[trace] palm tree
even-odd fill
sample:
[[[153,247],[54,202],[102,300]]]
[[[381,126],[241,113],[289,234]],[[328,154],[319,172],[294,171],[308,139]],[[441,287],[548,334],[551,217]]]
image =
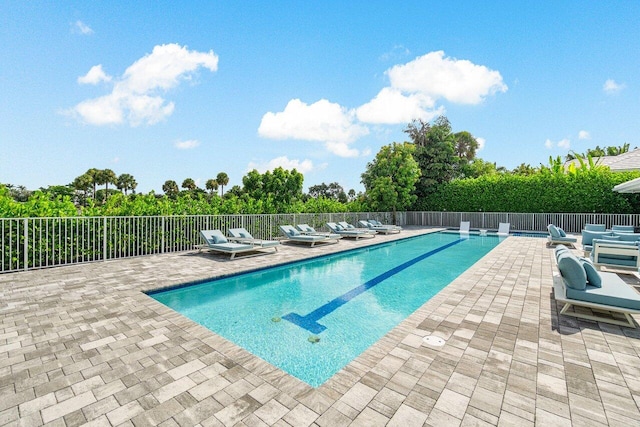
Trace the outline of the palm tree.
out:
[[[108,186],[110,183],[114,185],[117,181],[117,177],[115,173],[110,169],[106,169],[99,171],[98,178],[98,184],[105,184],[105,203],[108,198]]]
[[[93,189],[93,199],[95,200],[96,197],[97,187],[98,184],[102,184],[99,180],[100,170],[93,168],[90,169],[84,174],[90,179]]]
[[[208,180],[207,180],[205,185],[207,190],[209,190],[211,195],[218,189],[218,183],[216,179],[210,179]]]
[[[163,192],[168,196],[172,198],[173,198],[178,195],[179,189],[177,183],[173,180],[166,180],[162,187]]]
[[[132,190],[134,194],[136,186],[137,188],[137,183],[133,176],[129,174],[122,174],[118,176],[116,184],[118,189],[122,191],[127,195],[128,190]]]
[[[460,159],[465,159],[470,162],[475,156],[478,146],[478,142],[468,131],[462,131],[454,134],[454,146],[456,154]]]
[[[88,193],[94,184],[93,178],[86,173],[75,178],[71,185],[77,192],[81,192],[81,195],[78,195],[77,198],[79,203],[84,205],[88,195]]]
[[[197,187],[196,183],[195,182],[192,178],[186,178],[182,183],[181,187],[187,190],[191,191],[196,189]]]
[[[221,172],[217,175],[216,180],[219,185],[220,185],[221,189],[221,195],[224,195],[224,186],[225,186],[229,183],[229,179],[228,175],[224,172]]]

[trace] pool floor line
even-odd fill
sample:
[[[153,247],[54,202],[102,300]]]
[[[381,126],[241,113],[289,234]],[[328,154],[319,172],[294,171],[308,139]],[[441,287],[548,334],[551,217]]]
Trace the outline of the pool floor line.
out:
[[[460,239],[444,245],[405,262],[377,276],[328,302],[315,310],[304,316],[292,312],[282,316],[282,318],[312,333],[321,333],[327,328],[317,321],[331,313],[354,298],[372,288],[390,277],[427,258],[467,239]]]

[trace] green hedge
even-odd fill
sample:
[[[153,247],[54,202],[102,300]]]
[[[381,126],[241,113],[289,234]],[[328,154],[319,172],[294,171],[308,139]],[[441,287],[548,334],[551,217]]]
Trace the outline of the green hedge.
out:
[[[628,180],[640,177],[640,172],[613,173],[608,170],[600,170],[596,169],[565,174],[540,173],[528,176],[508,174],[482,176],[478,178],[456,180],[441,187],[429,197],[418,201],[416,210],[475,212],[479,211],[496,212],[546,212],[561,213],[565,212],[578,213],[640,213],[640,196],[635,194],[622,194],[612,191],[614,186]]]

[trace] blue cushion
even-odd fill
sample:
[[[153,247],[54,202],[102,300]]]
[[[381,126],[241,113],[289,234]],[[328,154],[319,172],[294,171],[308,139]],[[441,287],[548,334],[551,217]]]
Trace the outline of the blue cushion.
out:
[[[343,227],[339,225],[336,225],[335,228],[337,231],[342,231],[343,229]]]
[[[600,274],[602,280],[600,288],[589,285],[583,290],[578,290],[567,288],[566,293],[567,298],[613,306],[640,310],[640,295],[632,287],[628,285],[614,273],[604,272]]]
[[[640,233],[633,233],[616,231],[612,234],[620,239],[618,240],[625,241],[634,242],[640,240]]]
[[[579,260],[574,255],[569,252],[563,252],[558,257],[558,268],[568,288],[579,290],[584,290],[586,287],[587,278],[585,270]]]
[[[581,258],[582,265],[585,271],[587,279],[587,285],[595,286],[596,287],[601,287],[601,277],[599,273],[596,269],[594,265],[589,260],[585,258]]]
[[[636,228],[632,225],[613,225],[611,229],[612,231],[617,232],[621,232],[634,233],[635,229]]]
[[[604,224],[585,224],[584,229],[584,230],[591,231],[599,231],[604,232],[606,229],[606,225]]]
[[[552,224],[549,224],[548,226],[548,230],[551,236],[554,238],[562,237],[559,232],[556,226]]]
[[[554,253],[557,261],[559,255],[564,252],[569,251],[569,248],[564,245],[560,244],[555,248],[555,249]]]
[[[582,245],[592,245],[592,243],[593,239],[600,238],[604,238],[609,236],[613,236],[613,233],[604,231],[592,231],[588,230],[584,229],[586,230],[582,230]]]
[[[565,232],[562,228],[558,227],[557,228],[557,229],[560,235],[560,237],[567,237],[566,233]]]
[[[224,236],[220,235],[214,235],[213,238],[215,244],[229,243],[228,242],[228,241]]]
[[[246,232],[241,232],[239,233],[240,237],[245,238],[251,238],[251,236]]]

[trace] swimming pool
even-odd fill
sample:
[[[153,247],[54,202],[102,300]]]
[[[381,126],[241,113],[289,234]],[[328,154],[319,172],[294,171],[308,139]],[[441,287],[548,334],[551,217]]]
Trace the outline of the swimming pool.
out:
[[[494,236],[470,236],[466,238],[445,233],[434,233],[262,270],[219,279],[204,283],[148,294],[153,298],[314,387],[319,386],[384,335],[497,245],[500,240]]]

